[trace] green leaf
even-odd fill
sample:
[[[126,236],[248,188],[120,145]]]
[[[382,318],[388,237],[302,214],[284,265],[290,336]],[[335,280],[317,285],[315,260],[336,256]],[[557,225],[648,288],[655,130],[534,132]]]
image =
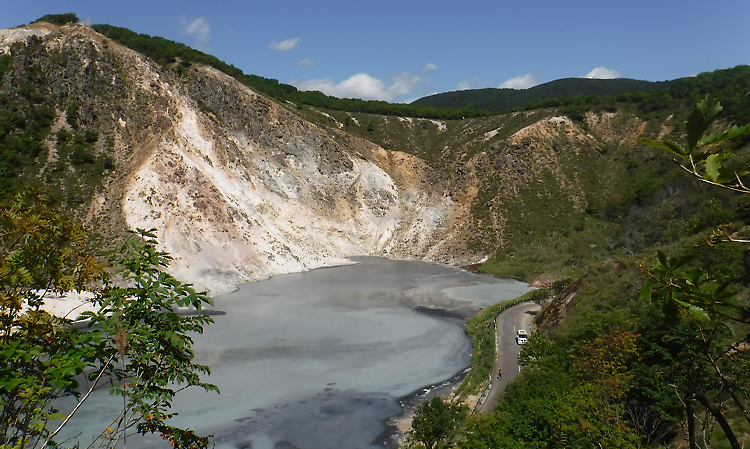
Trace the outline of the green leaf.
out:
[[[688,158],[688,152],[679,144],[675,142],[671,141],[659,141],[651,139],[645,138],[640,138],[636,140],[643,144],[660,149],[666,150],[682,158]]]
[[[704,178],[710,181],[718,183],[725,183],[733,181],[736,177],[735,172],[732,171],[722,166],[722,160],[727,158],[726,157],[718,154],[711,154],[705,161],[706,171]]]
[[[679,300],[675,299],[674,301],[682,307],[687,309],[688,313],[697,317],[705,319],[710,319],[709,315],[705,311],[704,309],[696,305],[692,304]]]
[[[640,296],[642,300],[646,301],[650,301],[652,296],[652,288],[655,282],[654,279],[648,279],[644,284],[641,289],[640,292]]]
[[[657,262],[658,269],[659,268],[665,269],[669,268],[669,265],[666,257],[664,253],[660,251],[656,251]]]
[[[721,322],[729,331],[732,336],[736,335],[736,331],[734,325],[729,321],[725,320]]]
[[[689,313],[700,318],[706,319],[710,319],[709,315],[706,313],[704,309],[695,305],[691,305],[688,309]]]
[[[717,182],[719,178],[721,167],[722,169],[721,161],[718,154],[713,154],[708,157],[705,164],[706,172],[704,178],[710,181]]]
[[[697,255],[690,254],[683,256],[676,256],[669,259],[669,268],[674,269],[672,270],[682,267],[695,260],[696,256]]]
[[[686,271],[686,279],[689,285],[693,285],[693,286],[697,285],[702,281],[704,274],[703,270],[699,268],[692,268]]]
[[[715,144],[729,140],[737,137],[749,131],[750,129],[750,124],[742,126],[733,126],[727,131],[723,133],[714,134],[703,137],[698,144],[698,147],[703,146]]]
[[[715,120],[718,113],[723,109],[719,103],[709,104],[705,99],[695,107],[689,115],[687,121],[685,122],[687,135],[686,137],[687,143],[687,151],[691,154],[696,147],[711,123]]]

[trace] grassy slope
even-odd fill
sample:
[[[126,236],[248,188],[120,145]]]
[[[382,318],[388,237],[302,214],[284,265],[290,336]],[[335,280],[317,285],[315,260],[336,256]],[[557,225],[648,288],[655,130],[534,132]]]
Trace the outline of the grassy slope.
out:
[[[681,231],[675,229],[704,206],[716,193],[689,182],[681,171],[673,165],[668,155],[641,145],[609,139],[582,123],[583,131],[594,137],[596,144],[582,149],[576,158],[569,150],[576,146],[575,141],[563,145],[568,158],[558,158],[559,165],[551,165],[540,171],[532,182],[526,182],[516,197],[507,197],[508,173],[502,163],[502,157],[510,151],[505,140],[519,129],[560,112],[556,110],[540,110],[532,112],[444,122],[445,130],[440,132],[438,123],[424,119],[403,120],[399,118],[325,110],[330,118],[313,109],[303,109],[303,113],[313,121],[333,126],[344,123],[343,130],[368,139],[384,147],[409,152],[424,159],[444,178],[460,183],[461,173],[473,156],[487,152],[485,167],[473,169],[481,185],[472,210],[472,216],[481,233],[483,227],[491,228],[490,219],[494,213],[505,219],[502,242],[489,238],[487,243],[498,248],[496,255],[483,266],[484,271],[530,280],[537,276],[567,277],[579,275],[594,261],[631,257],[636,254],[653,252],[653,247],[666,244],[678,237]],[[656,135],[668,117],[671,124],[680,123],[687,110],[664,111],[643,126],[645,135]],[[569,192],[559,189],[555,177],[561,173],[576,181],[584,195],[584,210],[576,209]],[[609,130],[616,135],[641,123],[629,110],[621,110]],[[481,138],[486,133],[499,129],[499,133],[487,141]],[[721,199],[732,208],[732,195],[724,195]],[[474,246],[483,245],[482,236],[477,235]],[[501,205],[485,206],[500,197]],[[679,131],[672,131],[677,139]]]
[[[587,103],[571,108],[534,110],[523,113],[437,122],[425,119],[412,119],[337,110],[320,110],[301,103],[287,105],[312,121],[363,137],[388,149],[404,151],[424,159],[455,195],[474,180],[479,190],[472,208],[472,228],[476,231],[469,243],[474,250],[497,252],[483,267],[484,271],[531,280],[537,278],[583,278],[576,305],[557,332],[560,338],[589,329],[594,332],[606,322],[632,320],[635,315],[627,312],[644,279],[635,262],[646,259],[656,249],[685,248],[708,228],[717,209],[732,214],[735,199],[730,195],[719,195],[718,203],[709,203],[718,194],[686,179],[665,154],[616,138],[643,124],[643,135],[655,137],[664,131],[677,139],[676,125],[683,121],[693,101],[679,101],[662,96],[659,103],[650,105],[648,97],[635,102],[611,99],[602,105]],[[509,172],[500,161],[501,156],[520,149],[507,145],[507,138],[520,129],[545,118],[560,114],[569,115],[593,138],[595,144],[580,148],[573,142],[561,141],[560,158],[539,168],[519,189],[517,196],[507,197],[508,183],[527,172],[532,165],[522,165],[516,173]],[[600,116],[606,112],[617,112],[614,120],[604,132],[583,119],[582,107],[592,107],[591,113]],[[576,193],[559,187],[560,176],[575,180]],[[731,268],[745,264],[733,253],[726,264]],[[708,255],[704,260],[722,260],[724,256]],[[692,90],[703,96],[706,85]],[[740,115],[742,108],[734,107],[734,116]],[[577,191],[583,198],[574,198]]]

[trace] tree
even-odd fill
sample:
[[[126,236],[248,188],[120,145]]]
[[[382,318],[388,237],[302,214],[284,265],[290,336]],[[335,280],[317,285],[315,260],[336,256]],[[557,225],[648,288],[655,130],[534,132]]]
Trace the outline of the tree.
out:
[[[0,211],[0,448],[23,449],[53,445],[55,436],[69,421],[93,390],[107,381],[111,392],[123,396],[123,411],[102,434],[99,443],[111,447],[130,433],[158,432],[175,447],[207,447],[208,438],[168,425],[170,403],[178,388],[194,386],[216,391],[215,386],[202,382],[199,375],[210,371],[208,367],[192,363],[191,332],[199,332],[212,320],[206,316],[179,316],[172,308],[192,305],[198,310],[211,300],[162,271],[170,259],[169,255],[155,250],[156,240],[152,231],[139,230],[111,259],[116,274],[121,275],[124,287],[109,283],[101,261],[82,252],[87,237],[81,226],[69,220],[51,206],[43,195],[18,195]],[[70,319],[52,316],[42,309],[49,292],[62,293],[83,289],[96,279],[105,280],[105,287],[94,300],[99,310],[83,314],[81,319],[89,322],[87,332],[79,331]],[[51,406],[54,400],[66,396],[77,397],[78,405],[66,416]],[[86,372],[89,384],[82,386],[78,379]]]
[[[528,299],[540,307],[544,307],[545,304],[552,294],[551,289],[543,287],[533,290],[530,294]]]
[[[488,414],[481,413],[469,415],[464,424],[463,439],[458,443],[458,447],[470,449],[490,449],[494,448],[515,449],[520,449],[528,446],[524,440],[516,436],[509,435],[508,428],[508,424],[504,413],[493,412]]]
[[[658,251],[652,269],[642,267],[649,277],[641,291],[642,299],[661,305],[671,340],[679,339],[684,361],[690,364],[691,368],[675,371],[669,380],[684,398],[688,424],[688,434],[691,448],[695,447],[694,402],[701,404],[720,426],[733,448],[740,447],[732,428],[723,413],[724,402],[730,399],[750,424],[747,403],[750,398],[747,387],[750,377],[750,354],[742,344],[750,335],[737,335],[735,325],[750,325],[750,307],[738,300],[731,288],[734,280],[691,265],[692,257],[669,257]],[[669,151],[683,160],[680,167],[701,182],[745,194],[750,194],[742,179],[748,172],[731,169],[727,162],[736,158],[730,150],[716,145],[740,136],[750,130],[750,125],[732,127],[724,133],[704,135],[723,108],[719,103],[710,104],[704,100],[695,107],[687,118],[685,145],[665,140],[638,139],[641,143]],[[750,243],[750,240],[736,238],[728,233],[725,226],[719,226],[708,239],[707,245],[731,243]]]
[[[723,108],[718,102],[710,104],[704,99],[693,109],[685,123],[686,132],[684,145],[668,140],[659,141],[640,137],[637,142],[671,152],[686,162],[680,163],[676,160],[681,168],[702,182],[723,188],[743,193],[750,193],[750,189],[744,186],[740,179],[749,172],[732,170],[723,163],[734,156],[728,149],[717,147],[717,144],[736,138],[750,130],[750,124],[742,126],[733,126],[723,133],[704,135]]]
[[[624,405],[612,395],[612,391],[590,382],[585,382],[578,385],[555,404],[555,418],[556,428],[552,440],[558,447],[570,447],[593,448],[602,447],[603,442],[609,447],[636,449],[639,445],[637,436],[626,424]]]
[[[101,265],[96,259],[83,255],[81,250],[85,241],[84,230],[48,206],[48,199],[42,195],[23,195],[19,194],[0,210],[0,447],[34,447],[47,435],[46,425],[48,421],[59,417],[55,409],[46,406],[54,399],[77,393],[78,383],[75,378],[86,366],[76,347],[76,339],[70,337],[70,321],[54,317],[41,310],[48,292],[61,293],[81,288],[102,273]]]
[[[415,411],[412,423],[412,429],[409,433],[408,438],[411,447],[416,447],[419,443],[428,449],[445,447],[443,444],[447,442],[456,432],[456,428],[463,418],[465,411],[462,405],[455,403],[443,401],[442,398],[436,396],[430,401],[426,401],[419,406]]]
[[[541,330],[537,329],[529,336],[527,343],[521,346],[518,358],[518,365],[525,367],[530,366],[534,367],[538,365],[542,359],[551,355],[553,344],[545,335]]]
[[[632,377],[629,366],[638,356],[638,350],[636,342],[639,335],[626,331],[616,330],[598,337],[590,342],[584,342],[578,350],[576,355],[570,355],[573,361],[572,368],[581,378],[589,382],[600,384],[611,384],[614,394],[623,394],[626,390],[625,386]]]
[[[209,437],[199,437],[191,431],[166,424],[166,420],[172,416],[169,412],[176,391],[193,385],[209,391],[219,391],[216,386],[201,381],[200,374],[210,374],[209,366],[194,364],[191,333],[202,333],[203,326],[214,321],[207,315],[181,316],[174,312],[175,308],[193,307],[199,312],[204,304],[214,304],[205,294],[195,292],[191,285],[182,283],[163,270],[172,259],[167,253],[156,251],[157,240],[153,230],[147,231],[139,229],[135,232],[139,238],[129,240],[120,249],[113,262],[126,287],[112,286],[105,289],[96,300],[100,310],[82,314],[82,318],[90,320],[90,332],[95,350],[93,359],[88,364],[96,370],[89,377],[105,375],[109,378],[111,391],[122,396],[124,404],[121,414],[114,421],[117,426],[101,434],[108,446],[127,435],[128,429],[134,428],[141,434],[158,432],[175,447],[207,447]]]
[[[67,13],[65,14],[48,14],[38,19],[37,22],[48,22],[57,25],[64,25],[68,23],[79,23],[80,21],[75,13]]]

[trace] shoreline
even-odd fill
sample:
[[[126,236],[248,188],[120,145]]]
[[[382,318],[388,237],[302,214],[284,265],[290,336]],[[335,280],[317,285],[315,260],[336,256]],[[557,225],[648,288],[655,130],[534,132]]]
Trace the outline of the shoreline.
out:
[[[409,393],[399,397],[391,396],[391,404],[400,406],[390,409],[396,414],[378,420],[382,423],[381,432],[369,443],[378,447],[399,448],[411,427],[412,418],[415,410],[425,401],[437,396],[456,398],[455,392],[471,372],[471,361],[467,363],[454,365],[454,371],[452,375],[449,370],[446,377],[442,379],[438,377],[432,385],[421,386]],[[469,307],[462,304],[455,308],[448,307],[444,308],[426,305],[418,306],[413,301],[409,308],[420,315],[459,326],[466,336],[466,329],[469,319],[481,313],[487,306],[481,307],[477,306]],[[65,313],[71,308],[75,309],[76,305],[87,302],[84,297],[74,301],[70,298],[59,298],[58,301],[70,307],[60,313]],[[211,315],[223,315],[227,313],[223,310],[210,308],[202,310],[200,314]],[[186,308],[175,310],[179,315],[193,315],[198,312]],[[473,351],[472,337],[468,336],[470,344],[468,353],[460,353],[463,361],[464,354],[468,354],[470,359]],[[462,403],[471,403],[477,396],[469,396]],[[468,271],[464,268],[457,269]]]
[[[457,387],[461,384],[470,370],[470,365],[448,380],[441,383],[424,387],[410,394],[398,398],[398,402],[402,408],[402,412],[383,420],[386,429],[373,441],[373,444],[391,449],[398,449],[406,436],[406,432],[411,429],[411,423],[413,415],[415,409],[425,401],[437,396],[445,396],[453,393]]]
[[[459,387],[468,374],[471,368],[471,363],[449,379],[439,383],[426,386],[404,396],[396,398],[402,409],[401,413],[382,420],[386,428],[374,441],[373,444],[391,449],[397,449],[401,447],[407,432],[411,429],[411,425],[414,409],[421,405],[424,401],[429,400],[433,397],[452,395],[455,389]],[[469,318],[459,310],[452,311],[444,309],[416,306],[413,310],[431,317],[455,323],[461,326],[464,330]]]
[[[411,422],[415,408],[435,396],[442,396],[455,397],[454,392],[464,383],[472,368],[471,364],[448,380],[441,383],[424,387],[408,395],[399,398],[399,403],[402,408],[402,412],[383,421],[386,428],[372,443],[391,449],[399,449],[404,441],[406,434],[411,428]],[[415,307],[416,311],[436,318],[454,322],[459,320],[465,331],[469,321],[473,317],[465,314],[458,310],[452,310],[422,307]],[[479,395],[470,395],[461,402],[472,407],[473,398],[479,401]],[[505,302],[514,304],[505,307],[511,307],[524,301],[519,301],[523,296]],[[472,342],[472,353],[474,339],[466,332]],[[480,309],[474,316],[478,316],[483,310]],[[497,303],[490,307],[496,306],[502,303]],[[504,311],[500,310],[498,315]]]

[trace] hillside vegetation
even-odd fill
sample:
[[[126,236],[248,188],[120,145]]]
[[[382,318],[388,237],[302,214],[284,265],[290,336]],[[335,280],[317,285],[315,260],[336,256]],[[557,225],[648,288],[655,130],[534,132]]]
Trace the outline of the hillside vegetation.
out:
[[[352,99],[341,99],[329,96],[317,91],[299,91],[296,87],[256,75],[249,75],[232,65],[180,43],[162,38],[136,33],[127,29],[108,25],[93,25],[93,29],[116,42],[144,54],[162,66],[180,73],[192,64],[201,64],[213,67],[236,79],[251,88],[278,101],[323,108],[388,115],[429,117],[442,119],[488,115],[490,111],[480,111],[470,106],[457,108],[400,104],[394,104],[383,101]]]
[[[402,149],[425,159],[448,179],[458,180],[477,189],[471,208],[474,233],[468,238],[472,248],[500,248],[479,270],[519,278],[543,288],[558,283],[570,287],[552,298],[539,320],[540,331],[527,346],[531,360],[519,380],[510,386],[492,415],[466,418],[447,440],[462,447],[595,447],[604,440],[613,447],[683,447],[687,438],[688,413],[683,401],[696,401],[689,389],[677,391],[669,385],[694,385],[704,402],[689,410],[702,422],[704,444],[713,447],[733,447],[709,409],[720,410],[738,441],[750,439],[750,428],[739,405],[729,397],[732,390],[743,396],[739,404],[746,404],[748,323],[740,315],[729,333],[723,325],[697,319],[654,299],[644,299],[641,293],[650,276],[642,269],[662,265],[655,252],[691,262],[678,270],[699,270],[731,287],[732,304],[747,312],[747,246],[742,244],[705,244],[707,236],[719,225],[733,223],[727,232],[735,238],[750,234],[747,195],[713,187],[690,177],[672,161],[674,154],[636,143],[642,137],[682,141],[686,121],[694,105],[672,99],[661,107],[642,97],[638,102],[622,101],[609,109],[583,103],[576,115],[566,106],[538,109],[484,118],[440,122],[328,111],[319,121],[365,137],[385,147]],[[703,77],[721,81],[714,88],[701,84],[705,96],[729,98],[728,104],[711,130],[719,131],[736,123],[748,104],[748,96],[736,96],[741,84],[727,83],[734,71],[720,71]],[[735,153],[730,165],[741,173],[748,165],[747,148],[750,141],[746,133],[719,147],[720,151]],[[724,367],[731,372],[728,389],[711,384],[720,380],[707,360],[739,343],[740,347]],[[602,373],[590,363],[616,364],[609,375]],[[707,328],[716,336],[708,346],[701,342]],[[598,378],[603,384],[589,382]]]
[[[596,447],[605,442],[612,447],[742,447],[750,438],[750,422],[747,418],[749,369],[750,305],[747,298],[747,237],[750,233],[745,211],[749,191],[733,177],[721,178],[722,168],[711,167],[720,156],[726,161],[739,158],[735,173],[746,174],[747,159],[730,148],[689,149],[746,133],[748,127],[732,128],[728,133],[701,140],[690,124],[695,122],[696,111],[688,117],[687,150],[673,143],[684,139],[641,142],[668,147],[677,154],[693,160],[684,166],[696,175],[693,180],[715,195],[683,219],[677,211],[684,207],[691,209],[677,193],[650,198],[650,226],[635,235],[656,237],[653,241],[644,240],[643,250],[592,258],[579,273],[578,281],[567,280],[568,288],[558,294],[538,318],[539,329],[522,350],[519,361],[525,367],[520,378],[509,386],[492,415],[463,420],[465,447]],[[722,196],[720,186],[729,184],[737,197]],[[551,291],[543,289],[534,293],[542,298]],[[506,268],[517,265],[505,255]],[[691,191],[692,196],[701,197],[701,189]],[[494,269],[500,256],[485,268]],[[529,257],[522,251],[521,261]]]
[[[732,120],[750,121],[750,110],[747,105],[746,98],[750,81],[750,66],[738,66],[733,68],[703,73],[696,76],[661,82],[652,82],[624,79],[600,80],[573,78],[558,80],[523,90],[505,89],[483,89],[449,92],[418,99],[413,104],[458,108],[469,107],[496,112],[507,112],[515,110],[530,110],[549,107],[565,107],[567,114],[574,118],[582,118],[583,109],[615,111],[621,105],[635,105],[640,116],[646,119],[654,118],[649,113],[689,106],[707,98],[722,102],[727,117]]]
[[[394,104],[383,101],[335,98],[316,91],[300,91],[293,86],[271,79],[244,73],[241,69],[186,45],[160,37],[136,33],[128,29],[104,24],[92,25],[94,30],[120,44],[142,53],[163,67],[180,73],[192,64],[203,64],[217,69],[261,93],[279,101],[338,111],[440,119],[454,119],[483,116],[523,109],[527,110],[548,107],[569,106],[573,115],[583,108],[613,109],[617,103],[637,103],[641,111],[647,113],[654,110],[673,108],[676,102],[685,105],[694,104],[710,94],[723,103],[729,117],[741,120],[750,120],[750,107],[738,105],[750,82],[750,68],[746,66],[700,74],[694,77],[658,82],[628,79],[612,79],[608,80],[577,78],[568,78],[549,82],[527,89],[478,89],[441,93],[419,99],[409,104]],[[79,22],[75,14],[45,15],[38,20],[60,25]]]

